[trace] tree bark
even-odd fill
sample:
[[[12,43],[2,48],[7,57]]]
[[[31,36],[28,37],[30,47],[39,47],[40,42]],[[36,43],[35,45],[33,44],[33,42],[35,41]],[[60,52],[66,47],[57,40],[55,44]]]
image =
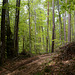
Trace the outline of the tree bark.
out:
[[[3,0],[3,5],[1,6],[3,6],[2,10],[1,21],[1,49],[0,62],[1,64],[4,63],[5,57],[5,15],[6,9],[5,8],[6,0]]]
[[[43,44],[43,50],[45,45],[44,44],[44,35],[42,34]],[[42,33],[43,33],[44,32],[43,27],[42,25]]]
[[[18,56],[18,35],[19,23],[19,19],[20,7],[20,0],[16,0],[16,10],[15,19],[15,23],[14,34],[15,38],[14,36],[14,46],[15,52],[15,56]]]
[[[62,35],[62,27],[61,16],[59,6],[59,0],[57,1],[58,3],[58,8],[59,20],[59,32],[60,40],[62,41],[63,40]]]
[[[8,0],[6,0],[7,6],[6,4],[7,7],[5,16],[5,20],[6,30],[6,34],[7,38],[6,41],[6,45],[7,57],[8,58],[10,59],[13,58],[13,52],[14,54],[13,50],[14,44],[13,46],[14,43],[12,37],[12,33],[10,28],[10,24],[9,13],[9,6],[8,8],[9,5]]]
[[[64,20],[64,37],[65,45],[67,40],[66,35],[66,11],[65,9]],[[67,3],[67,0],[64,2]]]
[[[25,42],[24,44],[25,40],[25,36],[23,36],[23,52],[25,52]]]
[[[50,52],[50,34],[49,36],[49,54]],[[50,21],[50,31],[51,29],[51,19]]]
[[[30,0],[28,0],[28,4],[29,10],[28,8],[29,12],[29,51],[31,54],[31,29],[30,18],[31,14],[30,13]]]
[[[36,43],[36,11],[34,9],[35,17],[35,43],[34,48],[36,52],[37,55]]]
[[[65,11],[64,20],[64,41],[66,42],[67,41],[66,36],[66,13]]]
[[[55,32],[55,20],[54,9],[54,0],[52,0],[52,4],[53,10],[53,26],[52,37],[52,52],[54,52],[54,42],[55,36],[54,38]]]
[[[47,17],[47,32],[46,43],[46,53],[48,53],[48,48],[49,36],[49,0],[48,1],[48,6]]]
[[[71,42],[71,14],[69,12],[68,17],[68,42]]]
[[[39,35],[41,32],[41,26],[39,26]],[[41,36],[39,36],[39,43],[41,44]],[[41,45],[39,45],[39,46],[41,49]],[[40,53],[40,49],[39,50],[39,55]]]
[[[75,10],[74,12],[74,29],[75,27]],[[74,42],[75,40],[75,28],[74,30]]]

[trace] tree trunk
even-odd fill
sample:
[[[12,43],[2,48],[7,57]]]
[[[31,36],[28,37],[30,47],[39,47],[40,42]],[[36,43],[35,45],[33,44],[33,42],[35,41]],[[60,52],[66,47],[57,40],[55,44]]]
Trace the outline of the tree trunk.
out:
[[[41,48],[41,34],[39,37],[39,43],[40,43],[39,47]],[[41,26],[39,26],[39,35],[41,32]],[[40,48],[39,50],[39,55],[40,53]]]
[[[74,29],[75,27],[75,10],[74,12]],[[74,42],[75,40],[75,28],[74,30]]]
[[[71,22],[72,27],[71,25],[71,39],[72,43],[74,40],[73,35],[74,37],[73,28],[73,24]]]
[[[71,14],[69,12],[68,17],[68,42],[71,42]]]
[[[25,52],[25,43],[24,45],[25,40],[25,36],[23,36],[23,52]]]
[[[14,31],[15,29],[14,34],[15,35],[14,40],[15,42],[14,43],[15,55],[16,56],[18,56],[18,31],[19,23],[19,19],[20,7],[20,0],[16,0],[16,9],[15,22],[15,26]],[[18,7],[18,8],[17,9],[17,7]]]
[[[64,20],[64,41],[66,42],[67,41],[66,36],[66,13],[65,11]]]
[[[65,45],[67,40],[66,35],[66,11],[65,9],[64,20],[64,37]],[[64,2],[67,3],[67,0]]]
[[[5,21],[6,29],[6,37],[7,35],[6,44],[7,56],[7,58],[11,58],[9,59],[13,58],[13,52],[14,54],[13,49],[14,45],[12,44],[14,43],[12,37],[12,33],[10,28],[10,24],[9,13],[9,6],[8,8],[9,5],[8,0],[6,0],[7,6],[5,17]]]
[[[31,29],[30,18],[30,0],[28,0],[28,4],[29,10],[28,8],[29,12],[29,51],[31,54]]]
[[[35,15],[35,43],[34,48],[36,52],[37,55],[36,43],[36,11],[34,11]]]
[[[5,57],[5,15],[6,9],[5,9],[6,0],[3,0],[3,5],[2,5],[4,8],[2,8],[2,12],[1,21],[1,49],[0,62],[1,64],[4,63]]]
[[[44,35],[42,34],[43,44],[43,50],[45,45],[44,44]],[[43,27],[42,25],[42,33],[43,33],[44,32]]]
[[[49,36],[49,0],[48,1],[48,6],[47,17],[47,32],[46,43],[46,53],[48,53],[48,48]]]
[[[49,54],[50,52],[50,36],[49,38]]]
[[[62,41],[63,40],[62,37],[62,27],[61,18],[59,6],[59,0],[57,0],[58,4],[58,8],[59,20],[59,30],[60,40]]]
[[[50,34],[49,36],[49,54],[50,52]],[[51,19],[50,21],[50,31],[51,29]]]
[[[52,0],[52,4],[53,10],[53,26],[52,37],[52,52],[54,52],[54,42],[55,36],[54,38],[55,32],[55,21],[54,10],[54,0]]]

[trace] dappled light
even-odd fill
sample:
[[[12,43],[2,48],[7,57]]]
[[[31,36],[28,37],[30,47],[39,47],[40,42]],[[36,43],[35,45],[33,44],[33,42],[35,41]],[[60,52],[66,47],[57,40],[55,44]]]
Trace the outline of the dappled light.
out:
[[[75,0],[0,0],[0,75],[75,75]]]

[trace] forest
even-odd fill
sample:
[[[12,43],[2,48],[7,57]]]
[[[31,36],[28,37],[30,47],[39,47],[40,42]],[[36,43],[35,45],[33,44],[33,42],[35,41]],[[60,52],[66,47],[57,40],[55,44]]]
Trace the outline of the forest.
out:
[[[0,0],[0,75],[75,75],[75,28],[75,0]]]

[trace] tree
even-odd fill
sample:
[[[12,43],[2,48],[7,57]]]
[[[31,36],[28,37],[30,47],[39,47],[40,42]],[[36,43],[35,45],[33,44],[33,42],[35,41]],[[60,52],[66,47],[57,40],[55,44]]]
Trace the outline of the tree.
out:
[[[64,20],[64,41],[66,42],[67,41],[66,36],[66,11],[65,9]],[[67,4],[67,0],[65,1]]]
[[[20,0],[16,0],[16,12],[15,17],[15,21],[14,34],[14,43],[15,55],[16,57],[18,54],[18,31],[19,23],[19,19],[20,7]]]
[[[12,37],[13,37],[12,34],[10,27],[10,23],[9,12],[9,5],[8,0],[6,0],[7,5],[6,3],[7,7],[5,15],[6,16],[5,20],[6,30],[6,37],[7,35],[6,44],[6,48],[7,54],[7,58],[13,58],[13,54],[14,54],[13,50],[14,44],[13,46],[14,43]]]
[[[49,54],[50,52],[50,34],[49,36]],[[51,28],[51,19],[50,21],[50,30]]]
[[[44,34],[44,28],[43,30],[44,27],[42,25],[42,33],[43,45],[43,50],[45,45],[44,44],[44,37],[43,32]]]
[[[25,46],[24,48],[25,45],[24,41],[25,43],[25,36],[23,36],[23,53],[25,53]]]
[[[68,20],[68,42],[71,42],[71,13],[69,8]]]
[[[59,20],[59,30],[60,40],[62,40],[62,27],[61,16],[59,6],[59,0],[57,0],[58,8]]]
[[[3,0],[3,5],[1,6],[3,6],[2,10],[1,23],[1,45],[2,43],[1,49],[1,53],[0,62],[3,63],[4,63],[5,57],[5,16],[6,8],[5,3],[6,5],[6,0]]]
[[[31,14],[30,16],[30,0],[28,0],[28,4],[29,16],[29,52],[31,52],[31,29],[30,18]]]
[[[53,26],[52,37],[52,52],[54,52],[54,40],[55,36],[54,38],[55,32],[55,21],[54,10],[54,0],[52,0],[52,4],[53,10]]]
[[[48,5],[47,16],[47,32],[46,43],[47,41],[46,46],[46,53],[48,53],[48,48],[49,36],[49,0],[48,1]]]
[[[75,10],[74,12],[74,29],[75,27]],[[75,28],[74,30],[74,42],[75,40]]]
[[[35,17],[35,42],[34,49],[36,50],[36,54],[37,54],[36,45],[36,11],[34,9]]]

